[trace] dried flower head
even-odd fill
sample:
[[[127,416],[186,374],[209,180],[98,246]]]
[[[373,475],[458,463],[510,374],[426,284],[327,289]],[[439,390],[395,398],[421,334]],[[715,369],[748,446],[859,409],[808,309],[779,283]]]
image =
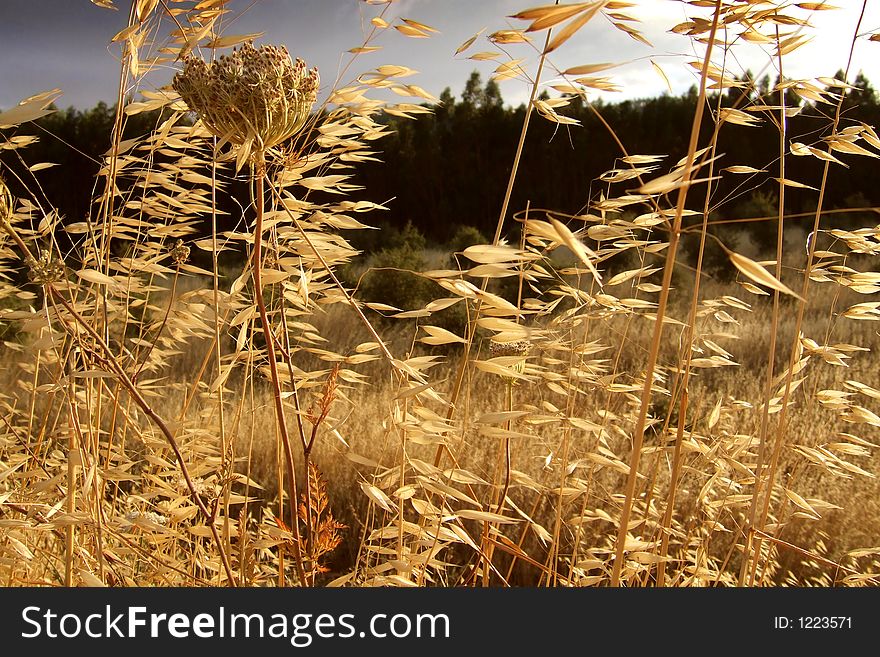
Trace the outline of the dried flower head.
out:
[[[207,498],[213,498],[217,493],[217,489],[215,485],[212,481],[207,481],[200,477],[196,477],[191,480],[196,493],[202,497]],[[174,483],[178,492],[186,494],[190,493],[189,487],[184,477],[180,475]]]
[[[190,255],[190,247],[184,244],[183,240],[178,239],[174,245],[170,250],[171,257],[174,264],[179,266],[186,263]]]
[[[25,260],[28,267],[28,277],[33,282],[42,285],[55,283],[64,279],[66,275],[66,270],[62,260],[52,260],[51,254],[48,250],[44,250],[37,259],[29,257]]]
[[[527,340],[518,340],[518,341],[502,343],[500,342],[489,342],[490,353],[492,357],[517,356],[527,356],[531,349],[531,343]]]
[[[286,48],[267,45],[256,48],[249,41],[229,55],[209,63],[193,55],[187,57],[182,71],[174,76],[173,87],[192,110],[197,113],[207,128],[217,136],[234,144],[252,146],[255,151],[263,151],[280,143],[297,133],[305,123],[316,100],[319,78],[317,69],[307,70],[306,65],[301,59],[292,60]]]
[[[508,367],[518,374],[525,373],[526,359],[531,350],[531,341],[523,339],[511,342],[499,342],[491,341],[489,345],[490,354],[491,358],[504,357],[510,358],[512,362],[508,363]]]
[[[161,514],[151,511],[141,512],[143,511],[133,510],[125,514],[125,520],[129,523],[134,524],[140,521],[146,521],[163,526],[167,524],[168,518]]]

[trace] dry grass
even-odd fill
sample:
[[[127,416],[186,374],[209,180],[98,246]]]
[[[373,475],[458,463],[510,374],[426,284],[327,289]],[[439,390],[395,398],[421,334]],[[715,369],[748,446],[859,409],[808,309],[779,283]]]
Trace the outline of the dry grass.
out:
[[[779,161],[732,164],[767,169],[784,181],[790,140],[784,121],[786,88],[824,105],[830,118],[824,138],[799,156],[815,157],[819,198],[833,157],[850,160],[880,145],[872,127],[840,119],[840,83],[787,80],[767,98],[747,99],[736,111],[711,106],[710,90],[737,84],[719,64],[744,30],[763,33],[780,70],[810,12],[717,1],[681,38],[704,41],[698,106],[688,152],[669,154],[674,166],[625,152],[609,167],[604,198],[576,216],[503,204],[493,242],[457,254],[463,270],[429,271],[438,299],[415,313],[358,301],[336,278],[334,270],[358,257],[343,236],[380,208],[358,201],[347,177],[351,163],[371,158],[386,130],[378,117],[429,111],[413,102],[394,106],[369,96],[389,86],[426,101],[428,94],[399,80],[409,71],[391,66],[335,83],[321,112],[277,119],[267,99],[260,124],[236,122],[235,149],[219,148],[205,124],[183,125],[186,107],[171,90],[123,104],[89,219],[65,227],[34,197],[3,200],[4,271],[25,264],[31,282],[3,279],[0,293],[12,308],[1,318],[18,332],[1,356],[8,383],[0,390],[0,577],[5,585],[666,586],[870,585],[877,582],[877,496],[876,332],[878,277],[873,271],[880,226],[846,233],[816,223],[809,246],[785,233],[785,183],[780,183],[776,262],[763,265],[731,251],[741,284],[716,281],[679,263],[678,238],[684,216],[708,217],[708,207],[690,207],[689,189],[741,171],[721,170],[714,147],[726,124],[757,115],[779,127]],[[579,9],[544,7],[517,15],[539,35],[532,102],[540,118],[563,123],[565,99],[607,82],[580,77],[554,105],[536,99],[554,55],[593,12],[614,13],[600,3]],[[149,53],[191,51],[196,24],[212,24],[214,13],[180,15],[185,34],[161,43],[147,39],[174,26],[157,2],[134,2],[120,88],[137,81]],[[237,168],[251,177],[252,201],[229,232],[217,229],[217,197]],[[138,144],[119,144],[126,115],[156,107],[169,108],[169,118]],[[432,325],[432,315],[452,305],[466,309],[467,325],[459,335]],[[51,96],[35,98],[0,120],[13,125],[35,117]],[[217,255],[226,250],[249,254],[242,270],[223,277]],[[497,295],[499,278],[517,281],[515,300]],[[495,46],[521,41],[522,31],[491,34]],[[193,266],[187,246],[211,254],[208,267]],[[608,260],[623,253],[631,269],[608,271]],[[508,245],[514,213],[523,241]],[[73,238],[73,251],[60,253],[61,231]],[[715,127],[708,143],[699,140],[701,122]],[[522,151],[516,154],[508,187],[513,188]],[[428,32],[411,22],[402,33]]]

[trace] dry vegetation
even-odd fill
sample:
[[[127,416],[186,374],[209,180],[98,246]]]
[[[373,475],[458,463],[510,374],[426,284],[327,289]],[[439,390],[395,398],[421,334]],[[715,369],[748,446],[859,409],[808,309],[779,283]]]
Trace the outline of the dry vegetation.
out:
[[[0,573],[4,585],[443,586],[560,586],[869,585],[876,582],[880,512],[877,508],[876,326],[880,275],[871,271],[880,246],[878,226],[846,232],[820,222],[827,169],[877,156],[880,140],[871,126],[846,121],[839,112],[845,81],[786,79],[784,62],[810,33],[821,3],[684,2],[694,19],[675,30],[698,45],[699,101],[688,151],[663,157],[629,153],[622,134],[620,159],[610,163],[603,196],[575,217],[541,209],[501,207],[494,241],[457,254],[461,269],[418,272],[432,281],[437,299],[418,312],[359,302],[333,272],[359,257],[344,238],[382,208],[360,201],[348,178],[350,165],[378,156],[386,129],[380,118],[425,112],[429,94],[404,80],[412,71],[391,65],[324,85],[324,105],[312,108],[313,77],[279,50],[253,49],[220,32],[223,3],[132,1],[129,27],[114,38],[123,48],[120,90],[138,82],[149,67],[190,55],[181,84],[123,103],[89,218],[62,225],[40,194],[38,169],[27,182],[31,197],[2,196],[4,379],[0,400]],[[592,19],[639,40],[637,4],[605,1],[533,8],[513,17],[523,30],[491,33],[500,78],[531,76],[536,119],[565,123],[565,98],[610,84],[596,65],[553,71],[552,55]],[[712,186],[716,176],[753,176],[763,168],[778,181],[778,257],[761,264],[730,251],[738,283],[719,283],[676,262],[683,217],[704,218],[696,229],[707,240],[709,208],[688,202],[692,186]],[[766,97],[720,113],[707,94],[736,84],[726,56],[744,43],[770,52],[784,81]],[[727,162],[714,148],[721,130],[759,120],[778,126],[780,151],[776,162]],[[389,2],[363,3],[372,30],[350,58],[357,65],[380,38],[429,37],[433,29],[415,21],[385,22]],[[788,92],[825,106],[829,121],[810,144],[793,143],[786,130]],[[785,191],[799,184],[817,188],[818,207],[811,240],[786,234]],[[216,194],[237,171],[251,180],[251,200],[233,231],[218,231]],[[18,153],[14,126],[37,117],[55,96],[50,92],[0,115],[2,149]],[[126,116],[162,107],[168,111],[153,133],[134,143],[120,142]],[[816,158],[815,180],[787,180],[785,162],[795,156]],[[460,334],[434,325],[431,316],[455,305],[467,319]],[[236,250],[249,256],[239,271],[220,270],[219,253]],[[241,48],[212,69],[198,62],[233,44]],[[414,100],[392,105],[373,96],[389,88]],[[236,89],[236,75],[253,84],[247,107]],[[547,77],[562,97],[537,101]],[[504,58],[501,52],[518,47],[534,66]],[[191,249],[210,254],[211,267],[194,266]],[[716,128],[707,144],[699,141],[701,123]],[[191,109],[204,121],[181,122]]]

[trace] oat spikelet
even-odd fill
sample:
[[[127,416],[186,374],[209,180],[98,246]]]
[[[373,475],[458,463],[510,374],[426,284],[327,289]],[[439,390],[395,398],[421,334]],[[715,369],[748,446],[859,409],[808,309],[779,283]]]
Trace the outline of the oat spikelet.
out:
[[[0,221],[7,222],[12,214],[14,201],[11,193],[5,183],[2,177],[0,177]]]

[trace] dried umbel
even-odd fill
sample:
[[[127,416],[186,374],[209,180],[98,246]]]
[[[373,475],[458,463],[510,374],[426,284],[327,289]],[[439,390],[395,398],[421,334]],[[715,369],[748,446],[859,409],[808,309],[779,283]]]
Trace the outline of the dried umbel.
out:
[[[513,360],[509,365],[512,370],[518,374],[523,374],[525,370],[526,358],[530,352],[532,345],[529,340],[519,340],[511,342],[499,342],[491,341],[489,345],[490,355],[492,358],[503,357],[507,357]]]
[[[40,285],[46,285],[59,282],[66,277],[66,270],[62,261],[58,259],[52,259],[51,255],[49,251],[42,251],[37,259],[30,257],[26,257],[26,264],[28,267],[28,277],[31,281]]]
[[[531,343],[527,340],[518,340],[518,341],[502,343],[500,342],[490,342],[489,348],[492,357],[521,356],[527,356],[531,349]]]
[[[169,252],[174,263],[176,265],[180,266],[186,263],[190,255],[190,247],[186,245],[182,240],[178,239]]]
[[[125,516],[125,520],[129,523],[134,524],[140,521],[147,521],[162,526],[167,525],[168,521],[167,517],[156,512],[150,511],[143,512],[143,511],[134,510],[129,512]]]
[[[196,477],[191,480],[196,493],[205,498],[212,499],[217,493],[217,488],[212,481],[207,481],[200,477]],[[189,492],[189,487],[184,477],[181,476],[176,479],[175,484],[176,488],[181,494],[185,494]]]
[[[257,152],[262,152],[290,138],[303,127],[316,100],[319,78],[317,69],[307,70],[306,65],[301,59],[292,60],[286,48],[267,45],[256,48],[249,42],[228,56],[223,56],[210,64],[192,54],[186,58],[183,70],[174,77],[172,85],[192,111],[197,113],[207,128],[218,137],[238,145],[244,145]]]

